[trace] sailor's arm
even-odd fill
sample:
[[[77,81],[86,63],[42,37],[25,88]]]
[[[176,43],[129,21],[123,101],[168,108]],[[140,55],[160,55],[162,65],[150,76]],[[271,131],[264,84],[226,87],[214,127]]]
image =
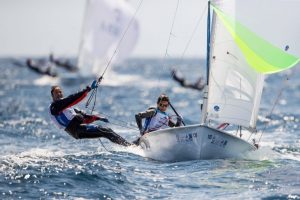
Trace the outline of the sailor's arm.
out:
[[[77,104],[78,103],[87,96],[88,92],[92,89],[89,87],[87,87],[87,88],[81,91],[74,94],[70,95],[67,97],[56,101],[52,103],[50,108],[52,116],[53,115],[57,115],[62,111],[67,108]]]
[[[83,123],[84,122],[86,124],[88,124],[98,120],[108,123],[110,121],[105,117],[104,117],[97,115],[88,114],[81,110],[76,108],[74,108],[74,111],[78,114],[82,115],[84,119]]]
[[[143,130],[142,119],[146,118],[151,117],[155,114],[155,109],[148,109],[147,111],[143,112],[141,112],[135,115],[136,122],[138,127],[141,133]]]

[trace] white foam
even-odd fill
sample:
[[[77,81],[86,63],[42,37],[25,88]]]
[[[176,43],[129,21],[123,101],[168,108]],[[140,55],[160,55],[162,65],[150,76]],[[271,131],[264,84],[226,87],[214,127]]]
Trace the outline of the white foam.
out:
[[[63,150],[59,150],[56,148],[52,147],[52,149],[50,148],[32,148],[26,151],[18,153],[6,154],[5,156],[1,156],[1,160],[10,164],[8,165],[12,165],[25,166],[23,165],[39,166],[41,161],[42,163],[43,161],[43,166],[50,165],[60,165],[68,163],[68,162],[64,157],[68,155],[79,156],[90,156],[90,153],[85,151],[77,152],[67,152]],[[101,153],[105,153],[107,152],[103,152]]]
[[[130,85],[134,85],[138,84],[140,86],[144,88],[159,87],[163,87],[168,86],[169,82],[170,81],[160,80],[161,81],[155,80],[151,80],[147,79],[147,81],[144,76],[140,75],[136,75],[120,74],[114,72],[110,72],[103,80],[101,84],[103,85],[110,86],[119,86]]]
[[[271,147],[269,146],[261,146],[258,150],[249,152],[245,154],[244,154],[243,158],[245,159],[254,160],[274,160],[279,158],[280,156],[281,155],[274,151],[273,151]]]
[[[42,77],[35,80],[34,81],[33,83],[36,85],[42,86],[47,85],[57,85],[59,82],[59,78],[55,77],[52,77],[44,75],[43,77],[42,75]]]
[[[140,156],[145,157],[145,154],[143,149],[139,146],[132,145],[128,147],[124,147],[118,146],[116,148],[117,151],[130,153]]]

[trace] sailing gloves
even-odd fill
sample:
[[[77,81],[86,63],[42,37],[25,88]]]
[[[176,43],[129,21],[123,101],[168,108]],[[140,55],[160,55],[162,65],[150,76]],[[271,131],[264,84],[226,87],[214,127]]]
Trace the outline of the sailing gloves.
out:
[[[140,134],[141,136],[145,134],[146,130],[145,131],[143,127],[141,130],[140,128]]]
[[[177,121],[175,126],[177,127],[181,126],[181,124],[183,120],[182,116],[178,115],[180,116],[177,116]]]
[[[98,86],[98,82],[95,80],[94,80],[91,85],[90,88],[92,89],[96,89]]]

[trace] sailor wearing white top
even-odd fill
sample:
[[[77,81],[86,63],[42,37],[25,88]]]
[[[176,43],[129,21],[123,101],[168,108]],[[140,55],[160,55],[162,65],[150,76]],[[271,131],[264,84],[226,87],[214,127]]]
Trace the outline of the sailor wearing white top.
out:
[[[177,118],[177,122],[176,123],[174,122],[170,119],[170,115],[166,113],[166,111],[169,105],[169,98],[167,95],[163,94],[158,97],[157,103],[157,107],[152,107],[148,108],[145,112],[141,112],[135,115],[137,125],[140,131],[140,134],[143,135],[146,133],[153,131],[170,127],[178,127],[180,126],[182,122],[182,118],[178,116]],[[142,124],[142,120],[145,119],[144,126]],[[137,144],[139,140],[138,138],[134,143]]]

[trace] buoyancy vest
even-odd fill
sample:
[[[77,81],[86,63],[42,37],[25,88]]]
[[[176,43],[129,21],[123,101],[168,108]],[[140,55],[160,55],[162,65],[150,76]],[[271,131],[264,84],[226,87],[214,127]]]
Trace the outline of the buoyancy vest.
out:
[[[61,129],[65,129],[69,124],[70,122],[77,114],[74,110],[73,108],[67,108],[63,110],[63,111],[58,114],[60,115],[53,115],[51,114],[50,105],[49,107],[49,112],[51,120],[55,123],[57,127]]]
[[[144,125],[144,128],[145,132],[149,132],[154,131],[160,129],[168,128],[169,120],[169,115],[165,112],[163,112],[156,108],[155,113],[152,117],[146,118]]]
[[[85,98],[90,89],[88,86],[87,88],[83,90],[76,93],[72,94],[67,97],[51,103],[49,107],[49,111],[51,119],[59,128],[66,128],[75,117],[79,119],[77,124],[82,122],[83,121],[79,115],[75,111],[72,107],[73,106],[78,103],[84,98]]]

